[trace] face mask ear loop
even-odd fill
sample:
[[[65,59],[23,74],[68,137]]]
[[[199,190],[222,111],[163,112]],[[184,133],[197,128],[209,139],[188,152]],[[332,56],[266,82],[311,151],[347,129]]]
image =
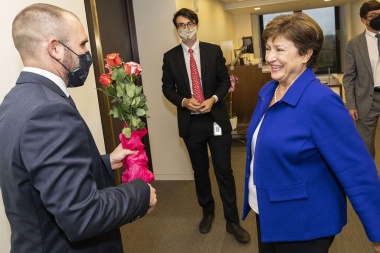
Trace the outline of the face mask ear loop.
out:
[[[54,58],[57,62],[63,66],[66,70],[70,72],[70,70],[64,65],[59,61],[58,60]]]
[[[62,42],[58,40],[58,42],[64,46],[66,48],[76,55],[78,56],[80,56],[76,53],[71,49],[63,43]]]

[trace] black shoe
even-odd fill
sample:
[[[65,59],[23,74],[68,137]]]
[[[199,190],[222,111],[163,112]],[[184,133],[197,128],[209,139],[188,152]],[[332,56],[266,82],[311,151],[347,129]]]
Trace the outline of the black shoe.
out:
[[[199,225],[199,231],[204,234],[210,232],[212,225],[213,219],[214,221],[215,216],[214,214],[210,214],[208,215],[204,215]]]
[[[239,223],[229,222],[226,224],[226,228],[227,232],[233,235],[237,241],[241,243],[245,243],[249,242],[251,238],[249,234],[245,229],[241,227]]]

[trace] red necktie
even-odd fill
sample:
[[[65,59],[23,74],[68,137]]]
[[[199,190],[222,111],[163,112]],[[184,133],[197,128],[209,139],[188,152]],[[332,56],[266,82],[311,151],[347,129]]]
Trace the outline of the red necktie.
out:
[[[190,54],[190,66],[191,78],[192,82],[193,96],[198,102],[198,103],[202,103],[205,100],[204,97],[200,81],[200,78],[196,63],[193,54],[194,51],[191,48],[188,50]]]

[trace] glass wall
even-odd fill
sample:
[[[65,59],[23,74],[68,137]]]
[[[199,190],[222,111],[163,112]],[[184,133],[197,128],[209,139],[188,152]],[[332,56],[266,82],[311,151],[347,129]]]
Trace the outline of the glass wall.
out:
[[[321,27],[323,31],[324,37],[324,41],[323,46],[318,59],[318,69],[315,71],[318,73],[327,73],[330,67],[330,71],[335,73],[339,71],[338,70],[337,59],[341,59],[338,57],[337,42],[335,16],[335,11],[334,7],[323,8],[306,10],[302,11],[302,12],[308,15],[316,21]]]
[[[328,73],[328,69],[332,73],[337,73],[341,72],[340,56],[339,47],[339,43],[336,32],[339,28],[339,12],[337,7],[327,7],[325,8],[319,8],[315,9],[303,10],[302,12],[308,15],[316,21],[321,27],[323,31],[324,35],[324,43],[318,59],[317,67],[316,72],[318,74]],[[292,12],[285,12],[283,13],[276,13],[264,15],[260,16],[261,35],[264,29],[268,23],[275,17],[281,14],[289,14]],[[263,46],[262,51],[265,56],[265,46]],[[263,41],[262,45],[265,45],[265,42]]]

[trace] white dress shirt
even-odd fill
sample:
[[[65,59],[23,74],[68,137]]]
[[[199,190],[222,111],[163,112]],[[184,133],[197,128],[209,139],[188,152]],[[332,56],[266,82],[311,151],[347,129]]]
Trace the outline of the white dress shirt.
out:
[[[67,87],[63,79],[56,75],[50,72],[39,68],[31,67],[25,67],[24,66],[23,71],[38,74],[45,77],[49,79],[57,85],[65,94],[68,98],[70,96],[68,92]]]
[[[380,87],[380,69],[379,52],[377,44],[378,40],[375,36],[376,34],[366,30],[366,38],[368,49],[369,56],[374,80],[374,87]]]
[[[191,93],[193,98],[192,80],[191,78],[190,61],[190,56],[189,49],[191,49],[182,42],[181,43],[181,47],[182,45],[185,60],[186,66],[187,71],[189,79]],[[193,46],[190,48],[193,50],[193,54],[197,67],[199,75],[199,79],[201,84],[202,89],[203,87],[201,75],[201,69],[200,54],[199,45],[199,41],[197,38],[197,40]],[[215,95],[212,96],[215,98],[215,103],[218,102],[218,97]],[[183,100],[182,102],[182,106],[184,106],[183,104]]]
[[[254,157],[256,144],[258,133],[260,129],[264,116],[263,116],[260,121],[253,135],[251,145],[251,156],[252,158],[250,164],[250,173],[248,187],[249,193],[248,197],[248,201],[249,205],[253,211],[259,214],[259,210],[257,198],[257,194],[256,187],[254,184],[253,178],[254,168]]]

